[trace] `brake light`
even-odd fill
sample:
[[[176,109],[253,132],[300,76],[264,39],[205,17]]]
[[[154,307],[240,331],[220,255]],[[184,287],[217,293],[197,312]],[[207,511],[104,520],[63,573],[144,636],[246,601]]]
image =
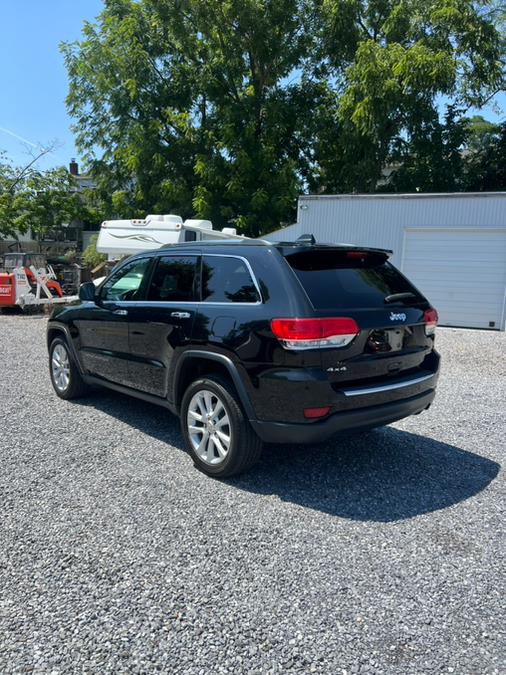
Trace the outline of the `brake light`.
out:
[[[431,308],[424,311],[423,320],[425,324],[425,332],[427,336],[435,334],[436,327],[438,322],[438,312],[433,308]]]
[[[271,324],[272,331],[284,348],[299,350],[323,347],[340,347],[345,346],[351,342],[359,332],[358,326],[353,319],[345,317],[337,318],[288,318],[272,319]]]

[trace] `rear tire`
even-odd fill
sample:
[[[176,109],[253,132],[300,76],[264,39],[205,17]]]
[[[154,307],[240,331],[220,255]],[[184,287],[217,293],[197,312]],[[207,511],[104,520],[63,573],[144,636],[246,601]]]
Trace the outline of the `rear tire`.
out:
[[[188,388],[183,397],[181,408],[181,427],[186,446],[196,466],[207,475],[218,478],[225,478],[244,472],[255,464],[261,456],[262,443],[251,427],[236,399],[232,385],[224,379],[212,375],[194,381]]]
[[[68,344],[64,338],[58,337],[51,342],[49,350],[49,365],[51,381],[56,394],[62,399],[67,400],[78,398],[88,394],[91,388],[84,382],[77,366],[73,360]]]

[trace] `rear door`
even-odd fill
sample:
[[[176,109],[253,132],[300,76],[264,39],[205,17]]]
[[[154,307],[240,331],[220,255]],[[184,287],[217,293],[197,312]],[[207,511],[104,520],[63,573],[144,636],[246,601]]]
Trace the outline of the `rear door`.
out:
[[[167,396],[169,380],[176,353],[184,349],[190,340],[198,303],[197,290],[197,274],[199,259],[199,252],[162,255],[158,257],[142,301],[132,303],[128,309],[129,349],[130,353],[128,383],[133,388],[162,397]]]
[[[388,262],[386,253],[379,252],[324,248],[316,247],[285,256],[314,308],[315,317],[351,317],[358,325],[359,333],[348,345],[341,347],[325,347],[320,349],[322,367],[328,374],[330,380],[341,383],[352,381],[390,377],[415,370],[420,367],[427,355],[433,349],[433,340],[425,334],[423,319],[424,312],[429,306],[427,301],[407,279]]]

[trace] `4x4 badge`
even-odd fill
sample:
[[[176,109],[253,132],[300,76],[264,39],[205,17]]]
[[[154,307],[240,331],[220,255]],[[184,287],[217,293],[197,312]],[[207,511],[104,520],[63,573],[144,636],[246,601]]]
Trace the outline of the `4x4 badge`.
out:
[[[390,320],[393,321],[406,321],[407,317],[408,316],[404,313],[397,313],[391,312],[390,315]]]
[[[340,363],[338,363],[335,367],[331,367],[327,368],[327,372],[343,372],[347,371],[347,367],[344,365]]]

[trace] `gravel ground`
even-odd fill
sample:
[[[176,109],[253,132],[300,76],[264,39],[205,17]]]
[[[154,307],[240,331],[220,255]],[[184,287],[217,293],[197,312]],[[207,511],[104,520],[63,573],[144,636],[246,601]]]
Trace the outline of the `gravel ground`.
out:
[[[464,674],[505,673],[504,503],[506,334],[440,328],[437,340],[445,362],[438,397],[430,411],[385,429],[315,447],[267,447],[260,465],[245,476],[219,483],[197,472],[183,449],[177,421],[165,411],[121,396],[102,393],[73,404],[58,400],[49,385],[43,317],[0,316],[1,365],[0,492],[0,673],[323,673]]]

